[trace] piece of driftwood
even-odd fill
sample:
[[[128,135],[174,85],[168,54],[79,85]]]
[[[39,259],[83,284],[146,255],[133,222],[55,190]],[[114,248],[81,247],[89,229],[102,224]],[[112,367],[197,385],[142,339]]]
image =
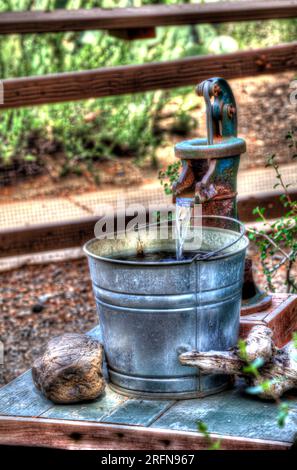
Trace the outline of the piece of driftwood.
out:
[[[198,367],[202,373],[208,374],[211,373],[236,375],[244,377],[249,385],[255,387],[259,387],[258,395],[263,398],[276,399],[280,397],[284,392],[293,388],[297,387],[297,352],[292,342],[283,349],[276,348],[272,339],[272,330],[264,325],[258,325],[253,327],[245,342],[245,358],[241,357],[238,348],[234,348],[228,351],[213,351],[203,352],[193,351],[181,354],[179,357],[181,364],[188,366]],[[263,359],[263,365],[257,369],[258,373],[252,373],[248,365],[259,358]]]
[[[65,334],[54,338],[48,342],[44,354],[34,362],[32,370],[33,380],[36,386],[47,398],[56,403],[74,403],[82,401],[95,399],[102,394],[105,388],[105,381],[102,374],[103,348],[99,342],[85,335],[79,334]]]

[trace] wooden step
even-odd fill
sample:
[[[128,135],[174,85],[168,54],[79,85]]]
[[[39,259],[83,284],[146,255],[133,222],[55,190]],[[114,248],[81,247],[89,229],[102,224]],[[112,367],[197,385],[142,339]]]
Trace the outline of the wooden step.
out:
[[[252,327],[258,324],[264,324],[273,330],[273,337],[277,347],[282,347],[292,339],[293,332],[297,331],[297,295],[291,294],[272,294],[272,305],[266,310],[241,317],[240,326],[240,336],[244,338],[248,334]]]

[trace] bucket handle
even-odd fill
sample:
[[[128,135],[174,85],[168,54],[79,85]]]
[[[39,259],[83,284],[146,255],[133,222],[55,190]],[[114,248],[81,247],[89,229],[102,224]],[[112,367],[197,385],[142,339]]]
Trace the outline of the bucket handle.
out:
[[[214,219],[219,219],[237,223],[240,228],[240,230],[238,238],[218,249],[208,253],[204,254],[198,253],[192,258],[187,262],[190,263],[197,260],[200,261],[207,260],[225,250],[233,246],[241,240],[244,236],[246,231],[244,224],[237,219],[225,216],[205,215],[200,216],[195,216],[191,218],[196,219],[207,219],[205,218]],[[133,229],[138,231],[142,229],[146,228],[150,226],[159,226],[161,223],[157,222],[149,225],[149,223],[141,225],[136,225]]]
[[[243,223],[236,219],[230,217],[224,216],[219,216],[209,215],[207,216],[195,216],[192,218],[197,219],[207,219],[205,218],[221,219],[233,222],[235,222],[239,225],[240,229],[240,234],[238,238],[234,241],[231,242],[220,248],[209,253],[203,254],[198,253],[193,257],[191,261],[201,260],[205,260],[209,259],[215,255],[231,247],[237,243],[242,239],[245,234],[245,227]]]

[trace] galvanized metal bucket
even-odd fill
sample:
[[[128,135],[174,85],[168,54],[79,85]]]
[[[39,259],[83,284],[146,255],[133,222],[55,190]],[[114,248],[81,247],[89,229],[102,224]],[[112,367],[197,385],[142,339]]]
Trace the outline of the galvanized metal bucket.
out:
[[[238,339],[241,297],[245,256],[248,240],[243,234],[226,226],[227,218],[207,216],[201,232],[195,229],[193,238],[185,243],[184,250],[188,252],[201,248],[213,254],[202,260],[200,255],[184,261],[147,262],[124,260],[137,251],[140,243],[145,253],[159,250],[172,252],[175,248],[175,241],[171,232],[166,239],[151,238],[146,229],[130,232],[122,239],[93,239],[84,245],[84,251],[88,255],[90,271],[101,327],[111,386],[119,392],[131,396],[140,396],[150,398],[187,398],[200,397],[220,391],[229,385],[229,377],[222,375],[203,375],[194,368],[182,366],[178,358],[181,353],[192,350],[206,351],[213,350],[226,350],[236,345]],[[222,220],[220,226],[213,226],[212,219]],[[229,219],[234,224],[241,225],[237,220]]]

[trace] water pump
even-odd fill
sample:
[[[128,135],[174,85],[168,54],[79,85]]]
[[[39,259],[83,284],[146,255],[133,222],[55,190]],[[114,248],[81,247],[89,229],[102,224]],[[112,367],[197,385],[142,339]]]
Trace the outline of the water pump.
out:
[[[173,197],[175,202],[177,198],[186,198],[190,204],[202,204],[203,215],[216,215],[237,218],[237,177],[240,160],[240,155],[246,151],[246,141],[237,136],[237,110],[235,98],[231,88],[226,80],[222,78],[211,78],[198,85],[196,89],[198,95],[205,99],[206,111],[207,137],[184,141],[175,145],[175,155],[182,161],[182,171],[177,181],[173,186]],[[251,260],[247,259],[245,266],[245,280],[243,289],[241,314],[249,314],[267,308],[271,302],[271,296],[260,290],[253,280]]]

